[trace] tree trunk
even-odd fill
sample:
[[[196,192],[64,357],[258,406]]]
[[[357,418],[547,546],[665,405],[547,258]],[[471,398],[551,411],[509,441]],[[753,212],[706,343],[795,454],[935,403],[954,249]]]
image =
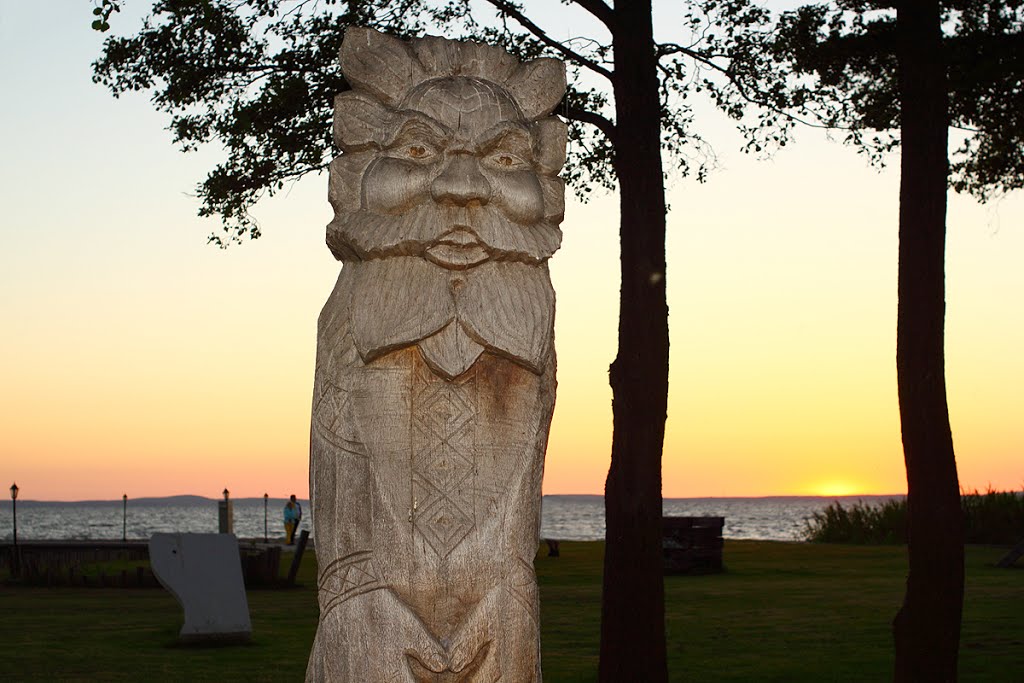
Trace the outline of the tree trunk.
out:
[[[617,357],[609,369],[613,396],[613,437],[611,463],[605,490],[607,540],[604,563],[599,680],[603,683],[634,681],[657,683],[667,681],[661,539],[661,458],[667,407],[668,379],[668,315],[665,284],[665,203],[660,144],[660,107],[650,0],[641,0],[615,4],[616,27],[613,33],[616,116],[615,162],[620,194],[621,293]]]
[[[900,198],[897,369],[900,413],[908,486],[908,538],[909,570],[904,601],[893,623],[895,646],[895,682],[924,682],[935,683],[956,681],[964,580],[963,553],[963,525],[957,473],[947,406],[944,373],[944,265],[947,176],[947,87],[941,47],[940,9],[938,0],[903,0],[898,13],[902,153]]]

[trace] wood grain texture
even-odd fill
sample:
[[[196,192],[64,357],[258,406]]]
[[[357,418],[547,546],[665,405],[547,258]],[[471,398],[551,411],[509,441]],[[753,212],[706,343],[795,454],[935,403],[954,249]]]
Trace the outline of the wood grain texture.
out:
[[[337,99],[334,132],[343,154],[331,164],[329,197],[336,214],[327,231],[327,244],[344,267],[320,317],[311,432],[311,494],[318,556],[320,617],[306,680],[357,683],[493,682],[530,683],[541,680],[537,587],[532,562],[539,538],[543,463],[555,394],[554,297],[546,262],[559,246],[564,191],[558,174],[565,157],[565,125],[548,114],[565,92],[564,66],[551,59],[522,65],[500,48],[430,37],[407,43],[356,28],[347,35],[341,51],[342,67],[354,91]]]

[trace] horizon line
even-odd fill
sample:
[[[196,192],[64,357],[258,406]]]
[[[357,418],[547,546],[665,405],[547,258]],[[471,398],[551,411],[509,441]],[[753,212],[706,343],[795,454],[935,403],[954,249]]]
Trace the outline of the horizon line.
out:
[[[905,493],[863,493],[836,495],[806,494],[719,495],[689,496],[662,496],[662,500],[705,500],[744,499],[748,500],[788,498],[829,499],[835,500],[871,497],[887,497],[891,498],[906,497]],[[97,503],[122,503],[124,498],[96,498],[72,500],[48,499],[43,498],[19,499],[24,503],[57,503],[74,504]],[[223,500],[221,497],[209,497],[202,494],[146,495],[126,498],[128,502],[143,500],[169,500],[177,498],[196,498],[213,502]],[[604,498],[604,493],[544,493],[542,497],[579,497]],[[264,496],[240,496],[229,498],[233,501],[244,500],[260,500]],[[291,495],[271,496],[267,500],[287,500]],[[309,501],[308,497],[297,496],[298,500]]]

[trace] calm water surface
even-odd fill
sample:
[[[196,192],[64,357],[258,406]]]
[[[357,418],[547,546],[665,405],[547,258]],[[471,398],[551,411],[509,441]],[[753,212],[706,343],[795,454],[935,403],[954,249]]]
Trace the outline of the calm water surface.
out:
[[[189,532],[208,533],[218,531],[218,501],[193,496],[164,499],[128,500],[126,516],[121,501],[68,502],[60,503],[19,500],[17,504],[18,540],[49,539],[121,539],[124,525],[128,539],[147,538],[157,532]],[[891,499],[898,496],[861,496],[836,498],[802,497],[664,499],[663,514],[675,516],[725,516],[725,538],[802,541],[806,519],[835,500],[849,506],[859,501],[872,504]],[[544,497],[541,537],[569,540],[596,540],[605,538],[604,499],[600,496],[570,496],[554,495]],[[262,538],[264,534],[264,500],[260,499],[234,499],[235,534],[243,538]],[[269,499],[266,511],[266,533],[271,538],[280,538],[284,534],[282,516],[285,499]],[[8,541],[13,538],[10,500],[0,503],[0,539]],[[312,529],[309,501],[302,501],[304,515],[300,528]]]

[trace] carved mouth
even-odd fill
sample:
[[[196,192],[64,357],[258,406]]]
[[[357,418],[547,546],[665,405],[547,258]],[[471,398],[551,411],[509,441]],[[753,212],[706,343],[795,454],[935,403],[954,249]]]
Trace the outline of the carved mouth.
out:
[[[452,269],[466,269],[488,260],[490,255],[474,234],[461,228],[457,228],[440,237],[435,244],[428,248],[425,253],[426,258],[438,265]]]

